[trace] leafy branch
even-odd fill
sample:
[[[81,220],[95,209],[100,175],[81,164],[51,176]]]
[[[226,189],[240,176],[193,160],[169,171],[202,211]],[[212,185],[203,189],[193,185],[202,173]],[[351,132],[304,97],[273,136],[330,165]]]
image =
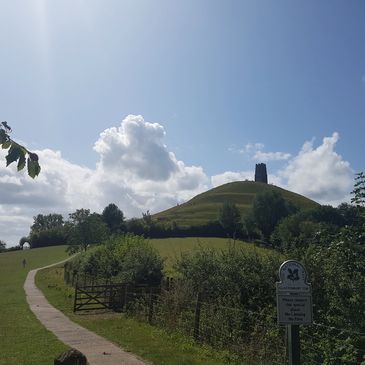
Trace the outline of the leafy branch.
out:
[[[363,172],[362,172],[354,174],[356,175],[355,179],[354,190],[350,193],[354,196],[351,199],[351,203],[355,203],[358,206],[365,206],[365,173]]]
[[[3,149],[7,149],[8,153],[6,156],[6,166],[8,166],[15,161],[17,164],[17,170],[20,171],[27,165],[27,172],[30,177],[35,178],[39,174],[41,169],[39,163],[39,159],[37,154],[31,152],[23,146],[11,139],[9,135],[12,131],[11,127],[5,121],[0,123],[0,145]]]

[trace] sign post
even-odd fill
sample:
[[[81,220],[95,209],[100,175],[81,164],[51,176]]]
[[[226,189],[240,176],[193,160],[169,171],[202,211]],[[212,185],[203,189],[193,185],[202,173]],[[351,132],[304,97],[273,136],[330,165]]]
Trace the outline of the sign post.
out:
[[[307,274],[305,269],[302,264],[294,260],[287,260],[280,266],[279,273],[280,282],[276,282],[277,306],[277,312],[278,324],[287,326],[288,341],[289,365],[300,365],[300,346],[299,325],[308,325],[312,323],[312,300],[311,285],[307,281]]]

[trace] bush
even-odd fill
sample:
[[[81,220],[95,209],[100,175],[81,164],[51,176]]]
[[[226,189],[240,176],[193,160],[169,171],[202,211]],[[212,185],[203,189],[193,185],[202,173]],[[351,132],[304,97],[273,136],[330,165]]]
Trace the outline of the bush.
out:
[[[201,292],[210,292],[216,299],[220,298],[225,301],[227,305],[240,303],[241,309],[257,310],[268,305],[275,305],[275,285],[273,285],[278,279],[277,272],[282,260],[279,255],[271,254],[265,255],[255,252],[249,251],[244,248],[238,248],[232,245],[227,251],[220,251],[202,248],[194,253],[188,253],[182,254],[181,258],[177,261],[175,268],[182,279],[191,282],[194,290]]]
[[[31,248],[36,248],[50,246],[62,245],[66,244],[67,240],[67,233],[64,227],[59,227],[46,230],[31,233],[29,240]]]
[[[129,234],[122,236],[115,236],[110,238],[101,245],[90,251],[81,254],[74,260],[72,266],[68,269],[80,276],[85,276],[92,280],[109,280],[115,282],[126,282],[136,284],[158,285],[162,278],[163,264],[163,260],[155,249],[142,237]]]

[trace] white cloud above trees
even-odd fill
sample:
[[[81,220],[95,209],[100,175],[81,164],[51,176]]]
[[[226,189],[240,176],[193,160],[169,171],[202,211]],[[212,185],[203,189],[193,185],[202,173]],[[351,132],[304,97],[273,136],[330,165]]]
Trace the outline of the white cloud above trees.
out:
[[[199,193],[218,185],[232,181],[253,179],[254,171],[227,171],[209,178],[201,166],[188,166],[182,161],[178,160],[174,153],[170,152],[164,142],[165,130],[161,124],[146,122],[142,116],[129,115],[118,126],[106,129],[100,135],[94,146],[94,150],[99,154],[99,159],[94,169],[75,164],[66,160],[59,151],[47,149],[35,151],[39,155],[42,168],[40,175],[34,180],[30,179],[25,172],[17,172],[15,166],[5,167],[4,152],[0,150],[0,238],[12,245],[16,244],[22,235],[27,235],[34,216],[38,214],[59,213],[65,215],[79,208],[88,208],[99,213],[107,205],[112,202],[118,205],[128,217],[139,216],[145,211],[157,212],[187,200]],[[351,189],[353,174],[348,162],[335,152],[335,147],[339,137],[336,132],[330,137],[324,138],[322,144],[315,148],[313,141],[305,143],[297,155],[287,159],[283,168],[271,174],[269,165],[269,181],[275,184],[305,195],[323,203],[337,203],[343,200]],[[245,149],[251,153],[264,149],[262,144],[252,144]]]
[[[261,161],[266,162],[270,160],[287,160],[282,168],[269,175],[269,182],[313,199],[319,203],[337,205],[342,202],[349,199],[348,195],[352,187],[354,173],[350,166],[349,162],[345,161],[342,156],[335,152],[335,148],[340,135],[336,132],[329,137],[325,137],[320,145],[315,148],[313,140],[305,142],[297,155],[293,156],[280,152],[268,153],[266,154],[261,152],[262,144],[249,144],[245,150],[250,151],[255,150],[255,146],[259,146],[259,149],[255,151],[254,156],[260,157],[257,153],[262,153],[262,158],[271,153],[273,158],[261,159]],[[250,179],[250,173],[246,171],[240,172],[226,172],[211,177],[212,185],[215,186],[232,181],[242,180],[242,177]],[[275,155],[280,156],[286,158],[275,158]],[[253,172],[251,172],[251,179],[253,179]]]
[[[129,115],[116,127],[109,128],[102,132],[93,149],[101,156],[94,170],[74,164],[64,159],[59,151],[45,150],[35,152],[39,155],[42,171],[34,181],[23,172],[17,172],[14,166],[7,167],[0,165],[0,192],[2,199],[0,206],[3,212],[0,216],[0,223],[2,239],[16,245],[21,235],[27,235],[33,216],[40,213],[45,214],[57,212],[65,215],[81,207],[100,212],[110,201],[118,205],[128,217],[140,216],[143,211],[157,212],[182,202],[210,187],[210,181],[200,166],[187,166],[184,162],[177,159],[164,143],[165,131],[161,124],[145,122],[142,116]],[[0,158],[4,162],[4,154]]]
[[[270,152],[256,151],[256,152],[253,157],[254,160],[259,161],[265,162],[272,161],[288,160],[291,156],[291,154],[290,153],[280,152]]]
[[[233,153],[238,153],[246,156],[254,161],[259,161],[263,162],[274,161],[287,160],[291,157],[291,153],[281,152],[264,152],[265,145],[262,143],[248,143],[242,148],[238,148],[235,146],[230,146],[227,150]]]
[[[309,141],[304,144],[298,155],[291,159],[283,170],[279,172],[279,176],[285,181],[286,188],[312,198],[321,203],[338,204],[347,198],[353,184],[353,179],[354,173],[350,166],[349,162],[345,161],[342,156],[335,152],[335,146],[339,139],[339,135],[336,131],[331,137],[324,137],[322,143],[318,147],[314,147],[314,141]]]

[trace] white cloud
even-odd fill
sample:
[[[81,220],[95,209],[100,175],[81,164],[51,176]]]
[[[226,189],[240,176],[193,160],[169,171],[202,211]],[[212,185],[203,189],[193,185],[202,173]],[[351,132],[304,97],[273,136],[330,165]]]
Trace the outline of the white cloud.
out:
[[[116,170],[124,170],[137,177],[143,179],[158,181],[166,181],[177,169],[176,160],[172,154],[168,152],[166,147],[163,143],[163,139],[165,135],[164,129],[161,124],[145,122],[142,116],[128,115],[119,127],[110,128],[101,133],[99,139],[95,144],[94,149],[101,155],[101,163],[105,169]]]
[[[243,151],[248,152],[256,151],[264,149],[264,147],[265,147],[263,143],[250,143],[246,144],[243,150]]]
[[[246,155],[250,157],[251,158],[253,153],[264,148],[264,144],[260,143],[247,143],[244,147],[240,148],[235,145],[230,145],[232,146],[228,147],[228,151],[232,153]]]
[[[242,154],[247,156],[251,159],[255,161],[259,161],[264,162],[272,161],[287,160],[291,157],[291,153],[279,152],[264,152],[265,145],[262,143],[248,143],[242,148],[238,148],[234,146],[229,147],[228,150],[233,153],[237,153]]]
[[[164,143],[165,131],[161,124],[145,122],[142,116],[129,115],[116,127],[107,129],[101,133],[94,147],[100,158],[94,169],[76,165],[64,159],[61,152],[47,149],[38,152],[42,168],[41,174],[34,180],[28,177],[24,171],[18,173],[15,166],[5,167],[4,151],[0,151],[0,238],[13,245],[18,243],[20,237],[27,235],[34,216],[38,214],[59,213],[65,215],[79,208],[88,208],[99,213],[108,204],[113,202],[119,206],[128,217],[140,216],[143,211],[157,212],[182,202],[211,187],[238,180],[254,180],[254,170],[237,172],[229,171],[208,178],[201,166],[188,166],[169,151]],[[336,132],[330,137],[326,137],[318,147],[314,147],[314,141],[305,142],[297,155],[288,159],[281,170],[269,174],[269,182],[307,196],[319,202],[336,204],[344,200],[351,189],[353,173],[348,162],[335,152],[335,147],[339,137]],[[263,148],[262,144],[248,144],[244,149],[253,152]]]
[[[165,134],[163,126],[157,123],[145,122],[142,116],[128,115],[118,127],[109,128],[102,132],[94,147],[101,158],[94,169],[79,166],[64,159],[60,152],[48,149],[34,152],[39,154],[42,170],[40,174],[34,181],[23,172],[17,172],[15,166],[6,167],[0,164],[0,195],[2,199],[0,205],[0,238],[12,245],[17,244],[21,236],[27,235],[34,216],[38,214],[60,213],[65,215],[81,207],[100,212],[110,202],[117,204],[128,217],[140,216],[143,211],[149,210],[154,213],[186,200],[210,187],[208,178],[200,166],[186,166],[184,162],[177,159],[173,153],[169,152],[163,141]],[[0,161],[4,161],[5,152],[1,151]]]
[[[100,136],[94,147],[101,157],[95,175],[96,185],[106,185],[109,200],[115,202],[121,188],[126,189],[122,197],[128,197],[128,203],[131,207],[134,215],[148,209],[153,212],[163,209],[183,201],[208,188],[209,180],[200,166],[186,166],[183,161],[179,161],[173,153],[169,151],[163,141],[165,134],[163,126],[157,123],[145,122],[142,116],[129,115],[122,122],[120,127],[107,129]],[[126,203],[122,198],[120,204]]]
[[[335,132],[331,137],[325,137],[320,145],[315,149],[313,140],[304,144],[299,154],[289,161],[288,165],[278,174],[286,180],[286,187],[291,190],[312,198],[318,202],[336,205],[341,202],[347,199],[353,183],[353,172],[350,166],[349,162],[343,160],[342,156],[336,153],[334,149],[339,139],[339,134]]]
[[[238,181],[251,180],[251,182],[254,178],[254,172],[252,171],[242,171],[238,172],[228,171],[221,174],[215,175],[211,177],[211,182],[213,187],[215,187],[231,182]]]
[[[314,148],[314,139],[305,142],[297,155],[292,157],[282,153],[272,153],[274,158],[276,154],[280,154],[288,160],[286,164],[281,170],[268,175],[269,182],[308,197],[320,203],[336,205],[344,201],[348,201],[353,182],[353,172],[350,166],[349,162],[343,160],[342,156],[335,152],[335,146],[339,139],[339,134],[335,132],[331,137],[325,137],[322,142],[318,147]],[[224,183],[246,179],[253,180],[253,172],[243,171],[241,172],[226,172],[212,177],[212,185],[216,186]]]
[[[271,161],[288,160],[291,156],[291,154],[290,153],[278,152],[267,152],[257,151],[253,157],[254,160],[265,162]]]

